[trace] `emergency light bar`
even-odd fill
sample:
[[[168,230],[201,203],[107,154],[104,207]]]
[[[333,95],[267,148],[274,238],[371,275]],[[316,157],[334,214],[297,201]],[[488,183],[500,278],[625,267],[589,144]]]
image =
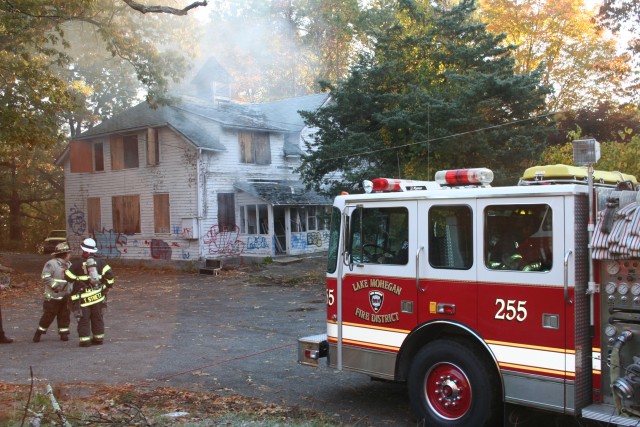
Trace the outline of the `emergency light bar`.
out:
[[[448,186],[457,186],[478,185],[487,186],[494,180],[494,174],[490,169],[484,168],[474,168],[470,169],[445,170],[436,172],[435,176],[435,180],[439,185]]]
[[[375,178],[377,179],[363,181],[363,186],[366,193],[379,192],[400,192],[418,190],[430,190],[437,189],[440,187],[433,182],[425,181],[419,181],[388,178]]]

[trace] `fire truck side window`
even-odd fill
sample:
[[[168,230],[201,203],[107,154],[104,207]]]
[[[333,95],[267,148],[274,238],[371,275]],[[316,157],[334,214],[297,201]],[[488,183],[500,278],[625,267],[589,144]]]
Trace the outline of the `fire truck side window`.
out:
[[[431,266],[435,268],[452,269],[470,269],[473,264],[473,239],[472,212],[470,206],[434,206],[429,209],[428,217],[429,231],[429,261]]]
[[[352,216],[352,223],[350,229],[351,234],[350,239],[351,245],[350,252],[353,262],[359,263],[408,264],[408,209],[400,207],[391,208],[363,208],[355,210]]]
[[[553,233],[551,208],[545,204],[531,204],[529,205],[511,205],[489,206],[485,209],[484,216],[485,231],[484,238],[484,247],[485,251],[484,260],[486,267],[493,270],[545,271],[551,270],[553,257],[552,238]]]

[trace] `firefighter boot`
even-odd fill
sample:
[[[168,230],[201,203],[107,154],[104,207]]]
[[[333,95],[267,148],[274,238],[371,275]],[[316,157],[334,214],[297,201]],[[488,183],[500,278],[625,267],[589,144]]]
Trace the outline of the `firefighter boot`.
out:
[[[5,335],[3,334],[5,333],[1,333],[0,336],[0,344],[6,344],[14,342],[12,341],[14,340],[10,338]]]
[[[60,340],[63,341],[68,341],[69,339],[69,333],[61,333],[60,336]]]
[[[35,333],[33,337],[33,342],[35,343],[40,342],[41,335],[43,334],[43,330],[42,332],[39,328]]]

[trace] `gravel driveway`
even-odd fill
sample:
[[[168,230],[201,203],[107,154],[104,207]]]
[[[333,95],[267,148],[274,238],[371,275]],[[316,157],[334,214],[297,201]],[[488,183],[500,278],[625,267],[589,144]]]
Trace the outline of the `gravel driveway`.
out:
[[[1,295],[4,329],[16,342],[1,346],[0,382],[29,384],[31,369],[39,384],[78,384],[78,394],[92,393],[92,384],[167,386],[214,392],[225,395],[237,394],[283,405],[323,411],[350,425],[375,426],[416,426],[416,421],[410,409],[404,385],[371,380],[363,375],[333,371],[324,366],[316,369],[297,364],[297,337],[324,332],[324,258],[311,258],[292,264],[245,267],[226,271],[217,276],[184,273],[168,270],[136,269],[112,264],[117,279],[116,286],[109,296],[108,310],[105,315],[106,337],[104,346],[79,348],[74,320],[70,342],[60,342],[53,326],[38,344],[31,342],[41,313],[42,293],[38,278],[47,256],[25,254],[1,253],[0,264],[16,269],[11,278],[15,286]]]

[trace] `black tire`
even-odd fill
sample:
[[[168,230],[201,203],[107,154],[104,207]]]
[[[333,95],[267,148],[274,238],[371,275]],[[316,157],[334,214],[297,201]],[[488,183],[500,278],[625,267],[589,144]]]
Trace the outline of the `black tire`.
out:
[[[502,405],[501,390],[495,370],[482,358],[479,350],[463,341],[442,339],[428,344],[417,353],[411,364],[408,380],[408,392],[412,406],[419,420],[424,420],[424,426],[470,427],[499,426],[502,415]]]

